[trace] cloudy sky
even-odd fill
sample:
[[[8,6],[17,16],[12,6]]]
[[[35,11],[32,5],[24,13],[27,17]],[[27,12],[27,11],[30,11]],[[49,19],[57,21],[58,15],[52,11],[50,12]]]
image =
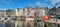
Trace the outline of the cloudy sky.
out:
[[[30,6],[35,7],[35,6],[44,7],[50,7],[51,8],[55,6],[55,4],[57,4],[57,7],[60,6],[60,0],[0,0],[0,9],[4,8],[2,9],[9,8],[22,8]],[[56,3],[56,2],[57,2],[58,3]]]

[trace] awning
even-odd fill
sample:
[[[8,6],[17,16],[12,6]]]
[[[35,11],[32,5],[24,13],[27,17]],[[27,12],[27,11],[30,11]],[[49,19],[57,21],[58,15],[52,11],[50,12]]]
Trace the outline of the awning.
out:
[[[35,18],[32,16],[28,16],[28,18]]]

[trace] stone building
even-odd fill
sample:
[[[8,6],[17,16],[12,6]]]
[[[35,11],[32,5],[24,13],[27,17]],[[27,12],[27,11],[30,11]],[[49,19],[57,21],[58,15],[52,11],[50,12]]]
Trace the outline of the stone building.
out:
[[[6,10],[0,10],[0,17],[2,17],[6,15]]]
[[[15,10],[11,10],[10,9],[6,10],[6,15],[9,16],[14,16],[15,14]]]
[[[23,9],[22,8],[18,8],[14,11],[16,11],[16,16],[23,16]]]

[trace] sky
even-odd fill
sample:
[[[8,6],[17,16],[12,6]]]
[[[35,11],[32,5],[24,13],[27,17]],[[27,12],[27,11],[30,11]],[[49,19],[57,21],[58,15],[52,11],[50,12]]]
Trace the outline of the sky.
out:
[[[38,6],[41,7],[47,7],[51,8],[55,6],[56,3],[58,8],[60,5],[60,0],[0,0],[0,9],[4,9],[17,8],[23,8],[31,6],[34,7]]]

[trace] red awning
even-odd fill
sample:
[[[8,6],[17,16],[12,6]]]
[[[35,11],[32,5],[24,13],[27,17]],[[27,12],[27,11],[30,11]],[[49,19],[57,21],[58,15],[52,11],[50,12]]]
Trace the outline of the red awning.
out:
[[[35,18],[32,16],[28,16],[28,18]]]
[[[17,18],[17,16],[12,16],[15,18]]]

